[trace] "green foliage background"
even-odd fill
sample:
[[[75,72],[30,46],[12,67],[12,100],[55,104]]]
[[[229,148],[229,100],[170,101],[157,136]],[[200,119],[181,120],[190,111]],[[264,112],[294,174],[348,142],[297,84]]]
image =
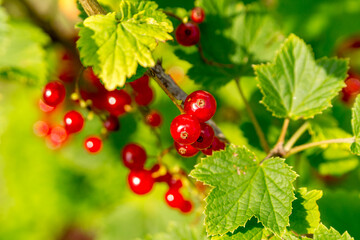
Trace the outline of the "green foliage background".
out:
[[[202,212],[201,204],[196,202],[197,209],[192,215],[184,215],[167,207],[163,198],[166,189],[165,185],[158,184],[151,194],[139,197],[131,193],[126,185],[127,170],[122,165],[120,159],[120,150],[127,142],[132,141],[142,144],[150,155],[156,155],[161,151],[156,146],[156,140],[147,126],[142,123],[138,114],[134,113],[121,118],[122,130],[111,135],[105,143],[102,153],[93,156],[86,153],[82,146],[83,139],[88,135],[100,133],[101,125],[97,118],[87,122],[84,131],[71,137],[66,146],[54,151],[47,148],[44,139],[37,138],[33,133],[32,124],[43,117],[36,103],[41,95],[41,84],[37,86],[26,85],[14,75],[1,75],[0,92],[0,239],[24,239],[28,240],[57,239],[67,227],[74,225],[95,235],[99,240],[144,238],[147,234],[154,234],[152,239],[176,239],[168,233],[193,223],[196,218],[200,223],[196,234],[189,230],[180,232],[197,239],[203,239],[201,225],[202,219],[197,219]],[[267,9],[285,34],[293,33],[304,39],[314,50],[316,58],[335,55],[337,46],[347,37],[360,33],[360,27],[357,23],[360,15],[360,2],[356,0],[306,0],[302,1],[286,0],[260,1],[260,5]],[[296,186],[323,190],[324,195],[318,202],[322,220],[325,225],[334,227],[341,233],[347,230],[355,239],[360,238],[359,220],[360,212],[360,171],[357,157],[351,157],[351,164],[347,161],[338,161],[347,157],[329,159],[326,155],[330,149],[324,152],[320,149],[304,153],[295,169],[301,177],[296,180]],[[200,88],[212,91],[218,102],[218,109],[215,119],[233,144],[248,145],[251,150],[259,152],[260,146],[233,82],[215,90],[211,80],[217,86],[216,79],[206,80],[204,86],[194,84],[193,79],[186,79],[181,85],[187,93]],[[256,81],[250,76],[242,81],[247,96],[270,142],[275,143],[282,121],[273,118],[259,102],[261,94],[256,87]],[[163,145],[168,146],[172,143],[168,129],[172,119],[179,113],[162,91],[153,82],[152,86],[156,89],[156,99],[151,107],[162,111],[165,120],[161,130]],[[351,115],[350,109],[337,100],[333,104],[335,108],[323,114],[333,123],[330,128],[340,129],[335,133],[336,137],[351,132],[350,119],[346,117]],[[186,71],[192,66],[175,56],[174,52],[194,51],[194,49],[185,49],[170,43],[161,45],[156,50],[155,55],[162,57],[165,69],[175,66],[180,66]],[[198,159],[182,159],[175,155],[169,155],[164,159],[169,165],[183,167],[189,172]],[[204,39],[207,48],[213,47],[213,54],[221,59],[223,41],[230,40],[226,34],[219,39]],[[157,0],[160,7],[171,10],[175,7],[181,7],[187,10],[193,8],[193,1],[169,1]],[[321,177],[319,173],[336,175],[335,179]],[[300,141],[306,141],[315,135],[305,135]],[[52,120],[61,122],[61,113]],[[52,47],[47,45],[47,54],[51,55]],[[47,74],[45,69],[39,69],[38,74]],[[295,158],[289,158],[288,164],[293,165]],[[293,130],[299,126],[295,123],[289,127]],[[168,225],[172,221],[177,222],[178,226]],[[150,158],[149,166],[155,160]],[[245,4],[257,1],[244,1]],[[63,106],[66,110],[72,106]],[[195,76],[203,73],[198,71]],[[316,137],[321,135],[318,131]]]

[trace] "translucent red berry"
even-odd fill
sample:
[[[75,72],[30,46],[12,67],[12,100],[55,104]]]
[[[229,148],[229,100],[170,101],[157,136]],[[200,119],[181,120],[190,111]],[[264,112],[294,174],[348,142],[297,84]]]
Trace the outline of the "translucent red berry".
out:
[[[185,200],[180,207],[181,212],[186,213],[192,212],[191,211],[193,207],[191,202],[187,200]]]
[[[107,93],[106,96],[104,106],[105,104],[105,109],[111,114],[117,116],[124,114],[126,111],[127,107],[130,107],[131,103],[131,98],[129,94],[126,91],[122,90],[115,90]]]
[[[96,153],[100,151],[102,147],[102,140],[98,137],[89,137],[85,140],[84,145],[86,150],[90,153]]]
[[[48,135],[50,128],[48,123],[44,121],[37,121],[33,126],[33,130],[36,135],[40,137],[44,137],[44,136]]]
[[[177,189],[170,188],[166,193],[165,196],[165,200],[168,205],[173,208],[180,208],[184,200],[183,197]]]
[[[212,143],[214,138],[214,132],[213,128],[209,125],[205,123],[201,123],[200,125],[201,131],[199,138],[192,144],[193,147],[200,150],[208,148]]]
[[[343,88],[343,92],[350,95],[354,94],[358,94],[360,91],[360,80],[356,78],[348,78],[345,82],[347,87]]]
[[[154,110],[152,111],[148,114],[147,114],[145,118],[145,122],[149,125],[153,127],[159,127],[161,125],[162,121],[162,117],[159,112],[158,112]]]
[[[152,89],[150,87],[146,87],[148,88],[145,88],[140,91],[135,93],[135,102],[139,105],[141,106],[145,106],[149,105],[152,101],[154,97],[154,93]]]
[[[175,148],[179,155],[183,156],[184,157],[191,157],[196,155],[196,154],[200,151],[191,145],[188,145],[177,143],[175,140],[174,144]]]
[[[144,88],[148,88],[149,86],[149,77],[146,75],[145,75],[140,78],[132,82],[130,82],[131,87],[136,91],[141,92],[142,89]]]
[[[68,133],[74,133],[78,132],[83,128],[84,124],[84,119],[80,113],[76,111],[69,111],[69,112],[65,114],[64,119],[65,128]]]
[[[111,115],[109,115],[105,121],[104,120],[104,124],[103,122],[105,128],[109,131],[115,131],[119,130],[120,126],[119,122],[118,117]]]
[[[187,22],[189,23],[182,23],[176,28],[175,35],[177,41],[180,45],[187,46],[192,46],[198,43],[200,39],[200,31],[199,27],[195,24],[191,22]]]
[[[187,96],[185,100],[184,107],[185,112],[192,115],[197,118],[199,122],[203,122],[207,121],[212,118],[216,111],[216,106],[217,106],[215,98],[208,92],[201,90],[199,90],[194,92]]]
[[[142,147],[137,144],[133,143],[129,143],[123,148],[122,153],[122,159],[125,166],[130,169],[143,169],[145,163],[147,158],[146,152]]]
[[[137,194],[140,195],[146,194],[152,190],[154,184],[154,180],[150,171],[144,170],[137,170],[133,171],[130,171],[130,172],[128,176],[128,183],[132,191]]]
[[[60,126],[54,126],[56,127],[52,127],[50,131],[50,137],[51,141],[55,142],[56,143],[62,143],[66,140],[68,135],[66,129],[64,127]]]
[[[201,151],[206,155],[212,155],[213,151],[217,151],[225,149],[225,143],[221,141],[216,137],[214,137],[214,139],[210,147],[207,148]]]
[[[45,87],[43,91],[43,99],[46,104],[50,106],[54,107],[61,103],[64,100],[65,96],[65,89],[64,85],[61,82],[55,81],[48,83]]]
[[[56,108],[47,104],[41,99],[39,101],[39,106],[40,110],[46,113],[48,113],[54,110]]]
[[[191,115],[187,114],[183,114],[174,118],[170,126],[170,132],[174,140],[179,143],[184,144],[191,144],[193,143],[199,138],[200,134],[200,124],[198,120],[196,118]]]
[[[191,20],[196,23],[201,23],[203,22],[205,18],[205,14],[204,10],[200,7],[196,7],[191,10]]]

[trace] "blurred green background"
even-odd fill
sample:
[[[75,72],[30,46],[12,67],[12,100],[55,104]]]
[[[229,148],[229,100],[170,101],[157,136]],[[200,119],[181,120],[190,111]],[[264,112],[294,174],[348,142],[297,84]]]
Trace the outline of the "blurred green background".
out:
[[[60,125],[65,110],[76,109],[87,115],[85,111],[69,101],[51,115],[41,112],[38,103],[42,93],[42,86],[27,85],[16,81],[0,81],[0,239],[9,240],[47,240],[52,239],[71,240],[94,239],[101,240],[120,239],[131,240],[166,231],[173,221],[179,226],[194,226],[202,231],[203,215],[202,203],[195,201],[195,209],[192,214],[185,215],[166,206],[164,195],[166,188],[165,184],[157,184],[149,195],[141,196],[134,195],[127,187],[126,179],[128,171],[121,163],[120,154],[122,148],[129,140],[142,144],[150,157],[158,155],[162,149],[157,148],[157,141],[152,131],[143,122],[138,112],[130,113],[120,119],[121,127],[120,131],[109,135],[100,154],[90,155],[83,149],[83,141],[86,136],[100,134],[102,127],[98,117],[86,122],[84,130],[70,137],[62,147],[54,150],[49,148],[46,140],[35,135],[33,129],[34,123],[39,120],[46,120]],[[264,0],[259,2],[266,7],[280,26],[286,36],[290,33],[295,33],[312,46],[317,57],[336,55],[340,44],[350,38],[360,35],[360,0]],[[323,222],[328,226],[332,226],[340,232],[347,230],[355,239],[360,238],[360,171],[357,157],[353,158],[350,169],[342,172],[335,177],[322,174],[319,165],[313,163],[310,156],[302,156],[295,169],[301,176],[297,181],[298,186],[304,186],[310,189],[322,189],[325,193],[319,204]],[[230,83],[215,91],[211,89],[218,102],[218,109],[215,119],[233,144],[249,145],[252,150],[259,152],[259,145],[234,84]],[[64,35],[69,36],[75,35],[74,24],[78,21],[75,0],[29,0],[28,3],[45,18],[53,14],[54,21]],[[195,85],[192,80],[185,77],[190,64],[177,58],[173,53],[178,47],[173,44],[161,44],[155,54],[162,57],[164,67],[188,93],[196,89],[210,89],[210,86]],[[272,144],[278,134],[281,121],[270,118],[270,114],[258,102],[262,98],[251,76],[244,82],[244,89]],[[154,81],[150,83],[156,92],[156,97],[150,108],[161,111],[164,119],[161,129],[162,147],[169,147],[172,143],[169,130],[170,122],[179,112]],[[333,117],[344,130],[349,131],[351,122],[343,120],[349,117],[350,108],[337,100],[334,104]],[[188,172],[196,162],[197,158],[183,159],[175,154],[168,154],[164,160],[169,166],[183,168]],[[23,13],[22,1],[2,1],[12,17],[34,21]],[[160,7],[170,10],[179,7],[189,10],[194,6],[194,2],[186,0],[178,1],[158,0]],[[59,63],[53,53],[57,51],[55,46],[49,46],[48,50],[54,77]],[[359,51],[347,53],[355,69],[359,60]],[[157,160],[149,158],[149,167]],[[304,136],[302,141],[308,140],[310,136]],[[290,129],[295,129],[299,124],[294,124]],[[289,159],[289,163],[293,165],[294,159]],[[249,4],[256,1],[243,1]],[[222,47],[220,43],[213,47]],[[187,194],[191,196],[191,190]]]

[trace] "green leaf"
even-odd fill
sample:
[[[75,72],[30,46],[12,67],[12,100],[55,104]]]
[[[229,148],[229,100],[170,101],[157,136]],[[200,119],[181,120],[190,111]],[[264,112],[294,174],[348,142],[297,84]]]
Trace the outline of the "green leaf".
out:
[[[320,222],[320,214],[318,206],[316,202],[318,200],[322,197],[322,191],[318,190],[307,191],[307,188],[300,188],[295,194],[296,200],[294,200],[292,213],[290,216],[290,229],[301,235],[314,233],[314,231],[318,226]]]
[[[29,23],[21,21],[9,21],[5,24],[6,17],[1,13],[2,22],[0,26],[0,42],[1,46],[0,55],[0,78],[10,80],[16,80],[22,82],[33,84],[41,85],[46,82],[48,73],[47,56],[44,48],[50,41],[49,37],[45,34],[37,27]]]
[[[315,231],[313,239],[316,240],[355,240],[347,233],[349,232],[346,232],[343,234],[342,235],[337,231],[331,227],[329,228],[331,229],[325,228],[327,227],[322,224],[320,224],[318,228]]]
[[[353,143],[352,144],[350,148],[353,154],[360,155],[360,97],[358,96],[355,101],[354,105],[352,109],[352,121],[351,119],[353,133],[355,137],[355,142]]]
[[[313,54],[309,46],[306,45],[304,41],[294,35],[290,35],[284,43],[277,54],[273,63],[269,63],[265,65],[256,65],[254,68],[259,84],[259,86],[264,96],[262,102],[273,115],[280,118],[289,118],[293,119],[306,118],[310,118],[331,106],[331,101],[338,93],[344,85],[344,80],[347,75],[348,61],[335,58],[323,58],[315,61]]]
[[[203,158],[201,162],[195,168],[190,175],[203,182],[213,187],[213,188],[206,200],[207,204],[205,212],[206,216],[205,221],[207,231],[209,235],[217,235],[235,231],[240,226],[245,226],[246,222],[254,216],[258,218],[261,223],[276,234],[281,235],[285,230],[289,223],[289,216],[291,212],[291,203],[295,199],[293,191],[293,182],[297,176],[288,165],[284,163],[284,159],[278,158],[270,158],[261,163],[247,148],[230,145],[223,151],[215,152],[212,157]]]
[[[261,240],[266,236],[266,232],[263,227],[262,224],[257,222],[256,218],[253,218],[247,222],[245,227],[239,227],[233,232],[235,233],[227,233],[226,235],[218,236],[211,238],[213,240]]]
[[[108,90],[112,90],[118,87],[123,87],[127,78],[131,77],[137,72],[138,64],[145,68],[154,66],[155,64],[151,51],[155,49],[159,41],[165,41],[173,38],[167,33],[174,31],[171,22],[167,19],[166,15],[157,9],[157,5],[153,2],[149,1],[142,1],[138,2],[132,1],[121,1],[120,6],[120,11],[116,13],[115,12],[104,15],[97,15],[89,17],[80,25],[80,38],[78,43],[81,59],[84,65],[93,67],[94,71],[102,80],[105,86]]]

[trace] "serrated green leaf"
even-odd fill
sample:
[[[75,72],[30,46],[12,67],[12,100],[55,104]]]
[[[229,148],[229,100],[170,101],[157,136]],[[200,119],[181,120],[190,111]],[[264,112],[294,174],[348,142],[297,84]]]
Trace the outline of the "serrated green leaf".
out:
[[[313,238],[315,240],[355,240],[347,233],[349,232],[346,232],[343,234],[342,235],[337,231],[331,227],[329,228],[331,229],[325,228],[327,227],[322,224],[320,224],[318,228],[315,231]]]
[[[352,119],[351,121],[353,133],[355,137],[355,142],[353,143],[352,144],[350,148],[352,153],[358,155],[360,155],[360,97],[358,96],[355,101],[354,105],[352,109]]]
[[[291,203],[295,199],[293,191],[293,182],[296,177],[296,173],[280,158],[271,158],[266,160],[261,164],[256,158],[247,148],[230,145],[223,151],[215,152],[212,157],[203,158],[201,162],[195,168],[190,175],[200,181],[213,187],[213,188],[206,200],[207,204],[205,212],[206,216],[205,221],[207,231],[209,235],[217,235],[235,231],[240,226],[244,226],[249,219],[255,216],[266,227],[278,235],[282,234],[289,223],[289,216],[291,212]]]
[[[127,78],[131,77],[137,72],[138,64],[145,68],[154,66],[155,62],[152,56],[151,51],[155,49],[159,41],[165,41],[173,38],[168,34],[173,30],[172,24],[167,18],[165,14],[157,9],[156,3],[149,1],[126,1],[122,0],[120,4],[119,12],[110,13],[106,15],[96,15],[87,18],[80,27],[80,37],[78,44],[82,61],[85,66],[92,66],[94,71],[102,80],[105,86],[108,90],[112,90],[118,87],[123,87]]]
[[[293,208],[292,213],[290,216],[290,229],[301,235],[306,234],[310,234],[314,233],[314,231],[318,226],[320,222],[320,214],[318,206],[316,202],[318,200],[322,197],[322,191],[318,190],[307,191],[307,188],[300,188],[295,194],[296,200],[293,201]]]
[[[21,21],[14,21],[10,20],[6,23],[2,22],[0,34],[0,42],[1,46],[0,53],[0,78],[10,80],[15,80],[26,83],[42,85],[46,80],[48,72],[47,66],[46,51],[44,50],[44,46],[49,43],[50,39],[47,35],[43,33],[41,29],[29,23]],[[3,20],[7,20],[2,13]]]
[[[254,68],[259,84],[259,86],[264,96],[262,102],[273,115],[280,118],[289,118],[293,119],[306,118],[310,118],[320,113],[331,105],[331,101],[338,93],[344,85],[344,80],[347,75],[348,61],[334,58],[323,58],[315,61],[313,54],[309,46],[306,45],[304,41],[292,34],[286,40],[277,54],[273,63],[269,63],[265,65],[256,65]]]
[[[257,222],[256,218],[253,218],[247,222],[245,227],[240,227],[233,232],[235,233],[228,233],[225,235],[212,237],[211,240],[261,240],[266,236],[264,228],[262,224]]]

